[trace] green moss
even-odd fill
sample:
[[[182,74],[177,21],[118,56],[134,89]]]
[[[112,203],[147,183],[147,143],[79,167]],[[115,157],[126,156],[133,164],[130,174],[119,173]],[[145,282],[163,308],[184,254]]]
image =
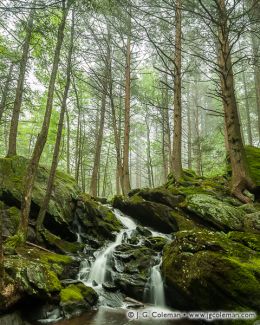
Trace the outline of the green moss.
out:
[[[69,302],[73,302],[84,301],[84,298],[81,292],[80,288],[73,284],[70,285],[64,289],[61,290],[60,295],[60,299],[62,304],[65,304]]]
[[[61,252],[68,253],[76,253],[84,248],[84,244],[79,243],[75,242],[70,242],[63,240],[59,237],[53,234],[47,230],[45,229],[42,233],[46,241],[52,246],[54,246],[58,248]]]
[[[257,186],[260,186],[260,149],[252,146],[246,146],[245,148],[248,165],[250,175]]]
[[[259,251],[260,253],[260,235],[247,232],[238,232],[234,231],[229,233],[228,232],[228,237],[232,240],[240,243],[256,251]]]

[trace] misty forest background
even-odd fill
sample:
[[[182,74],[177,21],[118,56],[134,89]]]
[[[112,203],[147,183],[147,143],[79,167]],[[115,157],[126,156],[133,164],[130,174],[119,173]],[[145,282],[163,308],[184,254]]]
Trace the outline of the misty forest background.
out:
[[[153,187],[163,184],[173,167],[174,155],[180,155],[182,167],[195,170],[197,174],[210,177],[226,173],[226,157],[228,148],[224,117],[225,95],[223,88],[223,69],[219,53],[221,44],[228,42],[226,69],[227,75],[232,71],[234,82],[234,94],[238,110],[243,144],[260,146],[260,8],[258,0],[189,0],[185,1],[155,0],[100,1],[96,0],[68,1],[47,0],[41,1],[5,0],[0,3],[0,156],[11,156],[17,154],[29,158],[34,155],[36,146],[45,148],[40,156],[40,163],[49,166],[53,163],[53,151],[58,158],[58,168],[72,175],[83,190],[95,196],[109,197],[115,194],[126,193],[130,188]],[[37,140],[42,132],[46,132],[46,145],[42,136],[40,146]],[[174,146],[174,139],[180,139],[181,148]],[[120,178],[123,174],[129,180],[121,183]],[[47,109],[51,118],[49,122],[45,114]],[[62,131],[58,146],[59,126]]]

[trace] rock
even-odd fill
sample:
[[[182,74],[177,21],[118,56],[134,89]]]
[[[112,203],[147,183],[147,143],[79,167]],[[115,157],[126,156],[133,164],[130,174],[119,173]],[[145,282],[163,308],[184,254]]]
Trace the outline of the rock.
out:
[[[86,311],[96,304],[98,300],[98,296],[94,289],[86,286],[82,282],[77,284],[71,284],[65,288],[61,290],[60,295],[60,305],[66,318],[69,318],[73,316],[77,316]]]
[[[14,313],[1,316],[0,317],[0,324],[3,325],[31,325],[28,322],[23,320],[18,312],[14,312]]]
[[[140,190],[136,193],[133,195],[137,195],[148,201],[159,203],[163,204],[172,208],[176,207],[179,203],[183,202],[185,198],[184,195],[178,194],[179,193],[174,194],[164,188],[158,188],[156,189],[144,189]],[[130,192],[128,196],[131,196]]]
[[[145,239],[144,244],[145,246],[150,248],[154,250],[155,251],[161,252],[166,243],[170,240],[169,239],[162,237],[156,236],[158,237],[149,237]]]
[[[128,199],[125,199],[119,196],[114,197],[113,202],[113,207],[117,208],[139,221],[142,225],[151,227],[159,231],[166,233],[170,233],[178,230],[177,224],[172,214],[172,209],[162,204],[146,201],[142,197],[135,195]]]
[[[115,284],[121,291],[130,296],[136,299],[140,299],[143,295],[144,290],[145,286],[150,274],[151,267],[155,265],[157,260],[157,253],[153,250],[144,246],[140,246],[138,247],[127,244],[123,244],[118,246],[117,246],[113,254],[113,257],[111,263],[111,275],[113,280]]]
[[[244,217],[243,223],[244,221],[244,226],[245,230],[253,233],[260,234],[260,211],[257,212],[248,214]]]
[[[202,224],[206,225],[211,226],[219,230],[227,231],[230,230],[243,230],[244,226],[243,224],[243,220],[246,214],[243,210],[232,206],[228,204],[223,202],[212,196],[205,194],[195,194],[187,196],[186,201],[186,207],[189,212],[195,214],[201,220]]]
[[[111,210],[107,207],[101,205],[94,201],[87,195],[81,195],[77,204],[75,215],[80,222],[81,226],[81,231],[84,235],[84,237],[89,243],[91,245],[93,237],[95,239],[96,243],[99,247],[103,245],[104,241],[108,239],[113,240],[115,239],[115,233],[121,230],[124,227]]]
[[[5,273],[5,285],[3,290],[0,294],[2,295],[2,299],[0,299],[0,310],[5,310],[13,306],[13,305],[29,296],[45,300],[52,299],[62,288],[59,278],[62,274],[66,265],[67,266],[73,262],[72,257],[57,254],[29,247],[20,247],[16,249],[17,255],[10,255],[5,257],[4,265]]]
[[[165,282],[168,303],[177,308],[183,310],[250,310],[260,311],[260,254],[253,250],[241,244],[230,239],[227,234],[205,230],[193,231],[182,231],[176,234],[176,238],[169,244],[165,246],[163,253],[162,272]]]
[[[61,172],[57,171],[54,184],[54,187],[49,205],[47,211],[45,226],[56,235],[64,234],[63,239],[69,239],[74,238],[67,228],[69,223],[72,221],[74,205],[74,201],[80,193],[80,191],[73,178],[68,175]],[[23,189],[23,177],[25,176],[28,160],[25,158],[18,156],[10,158],[0,158],[0,198],[5,204],[19,208]],[[31,217],[34,219],[37,215],[45,195],[49,171],[48,169],[41,165],[38,169],[32,195],[32,202]]]
[[[131,309],[129,308],[133,309],[140,308],[144,308],[144,304],[141,302],[132,298],[128,297],[127,296],[124,300],[125,303],[127,303],[127,307],[125,308]]]
[[[245,146],[246,157],[248,162],[249,171],[250,175],[255,183],[258,188],[260,185],[260,149],[256,147],[250,146]]]
[[[250,248],[255,251],[260,252],[260,234],[256,234],[245,232],[241,232],[233,231],[228,233],[228,237],[232,240],[236,242],[238,242]]]
[[[116,285],[110,282],[104,282],[103,284],[102,282],[102,287],[106,290],[112,292],[116,292],[118,289]]]

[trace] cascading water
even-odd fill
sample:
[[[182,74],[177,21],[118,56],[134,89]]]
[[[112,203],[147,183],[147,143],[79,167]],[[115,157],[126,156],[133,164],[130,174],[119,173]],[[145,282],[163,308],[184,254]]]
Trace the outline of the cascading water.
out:
[[[127,234],[137,227],[136,223],[131,219],[122,214],[119,210],[115,209],[114,212],[116,216],[121,222],[124,226],[126,228],[117,234],[115,242],[111,243],[105,250],[101,252],[99,256],[97,257],[90,270],[89,275],[86,282],[90,285],[94,282],[95,282],[99,285],[103,283],[105,280],[107,269],[106,265],[107,267],[108,260],[115,248],[117,246],[121,244],[125,233]]]
[[[130,237],[132,231],[135,230],[138,225],[129,217],[123,214],[120,210],[114,209],[113,211],[118,219],[119,219],[125,228],[118,233],[114,242],[108,245],[105,249],[101,251],[92,265],[88,261],[82,262],[82,266],[78,278],[88,286],[93,286],[93,282],[95,284],[95,288],[99,293],[102,289],[102,283],[106,282],[106,277],[109,271],[109,261],[112,254],[116,247],[121,244],[126,237]],[[160,271],[161,261],[160,263],[152,267],[150,277],[147,283],[146,290],[148,297],[146,293],[147,300],[154,305],[160,307],[164,307],[165,305],[164,287],[163,282]],[[155,231],[151,231],[153,237],[163,237],[167,238],[168,236]]]
[[[148,286],[150,295],[150,301],[153,305],[161,307],[163,307],[166,305],[165,302],[165,297],[163,281],[161,274],[160,269],[162,263],[161,259],[160,263],[152,267],[151,271],[151,275],[150,277]]]

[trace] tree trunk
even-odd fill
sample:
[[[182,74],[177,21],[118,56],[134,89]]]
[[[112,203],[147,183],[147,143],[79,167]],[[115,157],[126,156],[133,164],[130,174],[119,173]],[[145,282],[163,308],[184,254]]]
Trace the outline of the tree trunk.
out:
[[[110,143],[108,148],[107,155],[105,166],[104,173],[103,181],[102,192],[102,197],[106,197],[107,180],[108,170],[109,164],[110,148]]]
[[[33,30],[33,26],[35,13],[35,9],[32,8],[29,16],[28,23],[26,31],[26,35],[23,46],[22,55],[19,68],[19,74],[16,91],[14,105],[13,109],[9,134],[9,143],[7,156],[13,156],[17,154],[17,138],[19,118],[21,109],[23,94],[24,88],[24,84],[27,62],[28,62],[30,43]]]
[[[68,110],[66,107],[66,118],[67,134],[67,139],[66,143],[67,141],[66,151],[67,167],[67,173],[70,174],[70,119]]]
[[[72,15],[71,36],[69,48],[68,57],[66,76],[66,82],[62,100],[61,110],[60,113],[58,126],[55,145],[54,150],[51,167],[46,190],[45,196],[41,205],[41,208],[38,215],[36,226],[37,233],[38,237],[43,227],[44,220],[48,207],[52,192],[55,177],[58,164],[59,157],[60,147],[62,136],[62,132],[64,123],[64,119],[66,110],[67,102],[68,95],[71,82],[71,71],[72,59],[74,43],[74,24],[75,20],[74,13],[73,9]]]
[[[12,63],[10,65],[8,74],[4,87],[0,104],[0,122],[1,122],[4,111],[6,107],[6,103],[8,96],[10,86],[11,80],[12,82],[12,77],[13,69],[15,65],[16,64]]]
[[[64,31],[69,7],[65,8],[65,4],[63,1],[62,17],[59,26],[57,40],[54,57],[51,75],[49,84],[47,100],[44,118],[41,130],[37,138],[35,146],[33,151],[32,156],[28,165],[26,173],[24,180],[24,188],[21,205],[21,216],[19,225],[18,230],[18,237],[20,241],[25,242],[27,237],[29,217],[31,202],[32,192],[35,179],[39,163],[40,158],[46,142],[49,128],[53,104],[56,77],[57,75],[60,58],[60,54],[63,42],[64,36]]]
[[[251,145],[253,144],[252,135],[251,116],[250,118],[250,108],[248,98],[248,93],[246,84],[246,80],[244,71],[243,70],[242,75],[244,89],[245,101],[246,117],[246,121],[248,141],[249,145]]]
[[[181,25],[182,24],[181,19],[181,0],[176,0],[176,4],[175,21],[176,25],[175,40],[175,56],[174,61],[175,69],[174,76],[175,74],[174,83],[174,131],[172,159],[173,161],[172,163],[173,171],[176,181],[180,179],[182,174],[182,115],[181,92],[181,48],[182,44],[181,35],[182,30]]]
[[[0,203],[0,238],[0,296],[4,287],[4,261],[3,244],[3,213],[4,213],[3,209],[3,205],[4,204]]]
[[[188,161],[188,169],[192,169],[192,135],[191,118],[191,109],[190,94],[190,90],[188,87],[187,92],[187,125],[188,129],[187,133],[188,139],[187,143],[188,143],[187,151]]]
[[[97,196],[97,192],[98,174],[100,167],[100,163],[101,153],[103,138],[104,129],[105,117],[106,107],[107,87],[108,87],[107,82],[108,78],[107,77],[107,73],[106,71],[103,83],[103,91],[102,95],[101,108],[99,124],[98,133],[97,139],[95,147],[96,148],[94,162],[90,188],[90,194],[95,197]]]
[[[123,194],[126,195],[131,189],[130,181],[129,166],[129,153],[130,131],[130,117],[131,95],[131,18],[129,18],[130,23],[129,24],[129,31],[127,39],[126,59],[125,78],[125,104],[124,119],[125,123],[124,130],[124,137],[123,158]]]
[[[163,92],[162,109],[163,127],[162,131],[163,135],[162,154],[163,152],[163,168],[164,180],[166,183],[169,172],[169,162],[171,159],[171,144],[169,118],[169,99],[168,88],[167,85],[165,89]],[[167,83],[167,76],[166,78],[166,85]]]
[[[218,28],[218,62],[220,73],[220,81],[222,97],[224,109],[226,132],[228,146],[232,172],[231,189],[234,196],[246,203],[251,200],[242,193],[246,189],[253,189],[254,185],[249,175],[241,133],[236,99],[235,94],[234,78],[233,71],[228,34],[228,27],[225,0],[218,0],[219,4],[219,19],[220,25]]]
[[[75,81],[75,79],[73,80],[73,84],[74,92],[76,97],[76,101],[78,113],[77,128],[76,142],[75,161],[75,178],[78,185],[79,183],[79,176],[80,158],[80,150],[81,132],[81,107],[79,99],[78,92]]]

